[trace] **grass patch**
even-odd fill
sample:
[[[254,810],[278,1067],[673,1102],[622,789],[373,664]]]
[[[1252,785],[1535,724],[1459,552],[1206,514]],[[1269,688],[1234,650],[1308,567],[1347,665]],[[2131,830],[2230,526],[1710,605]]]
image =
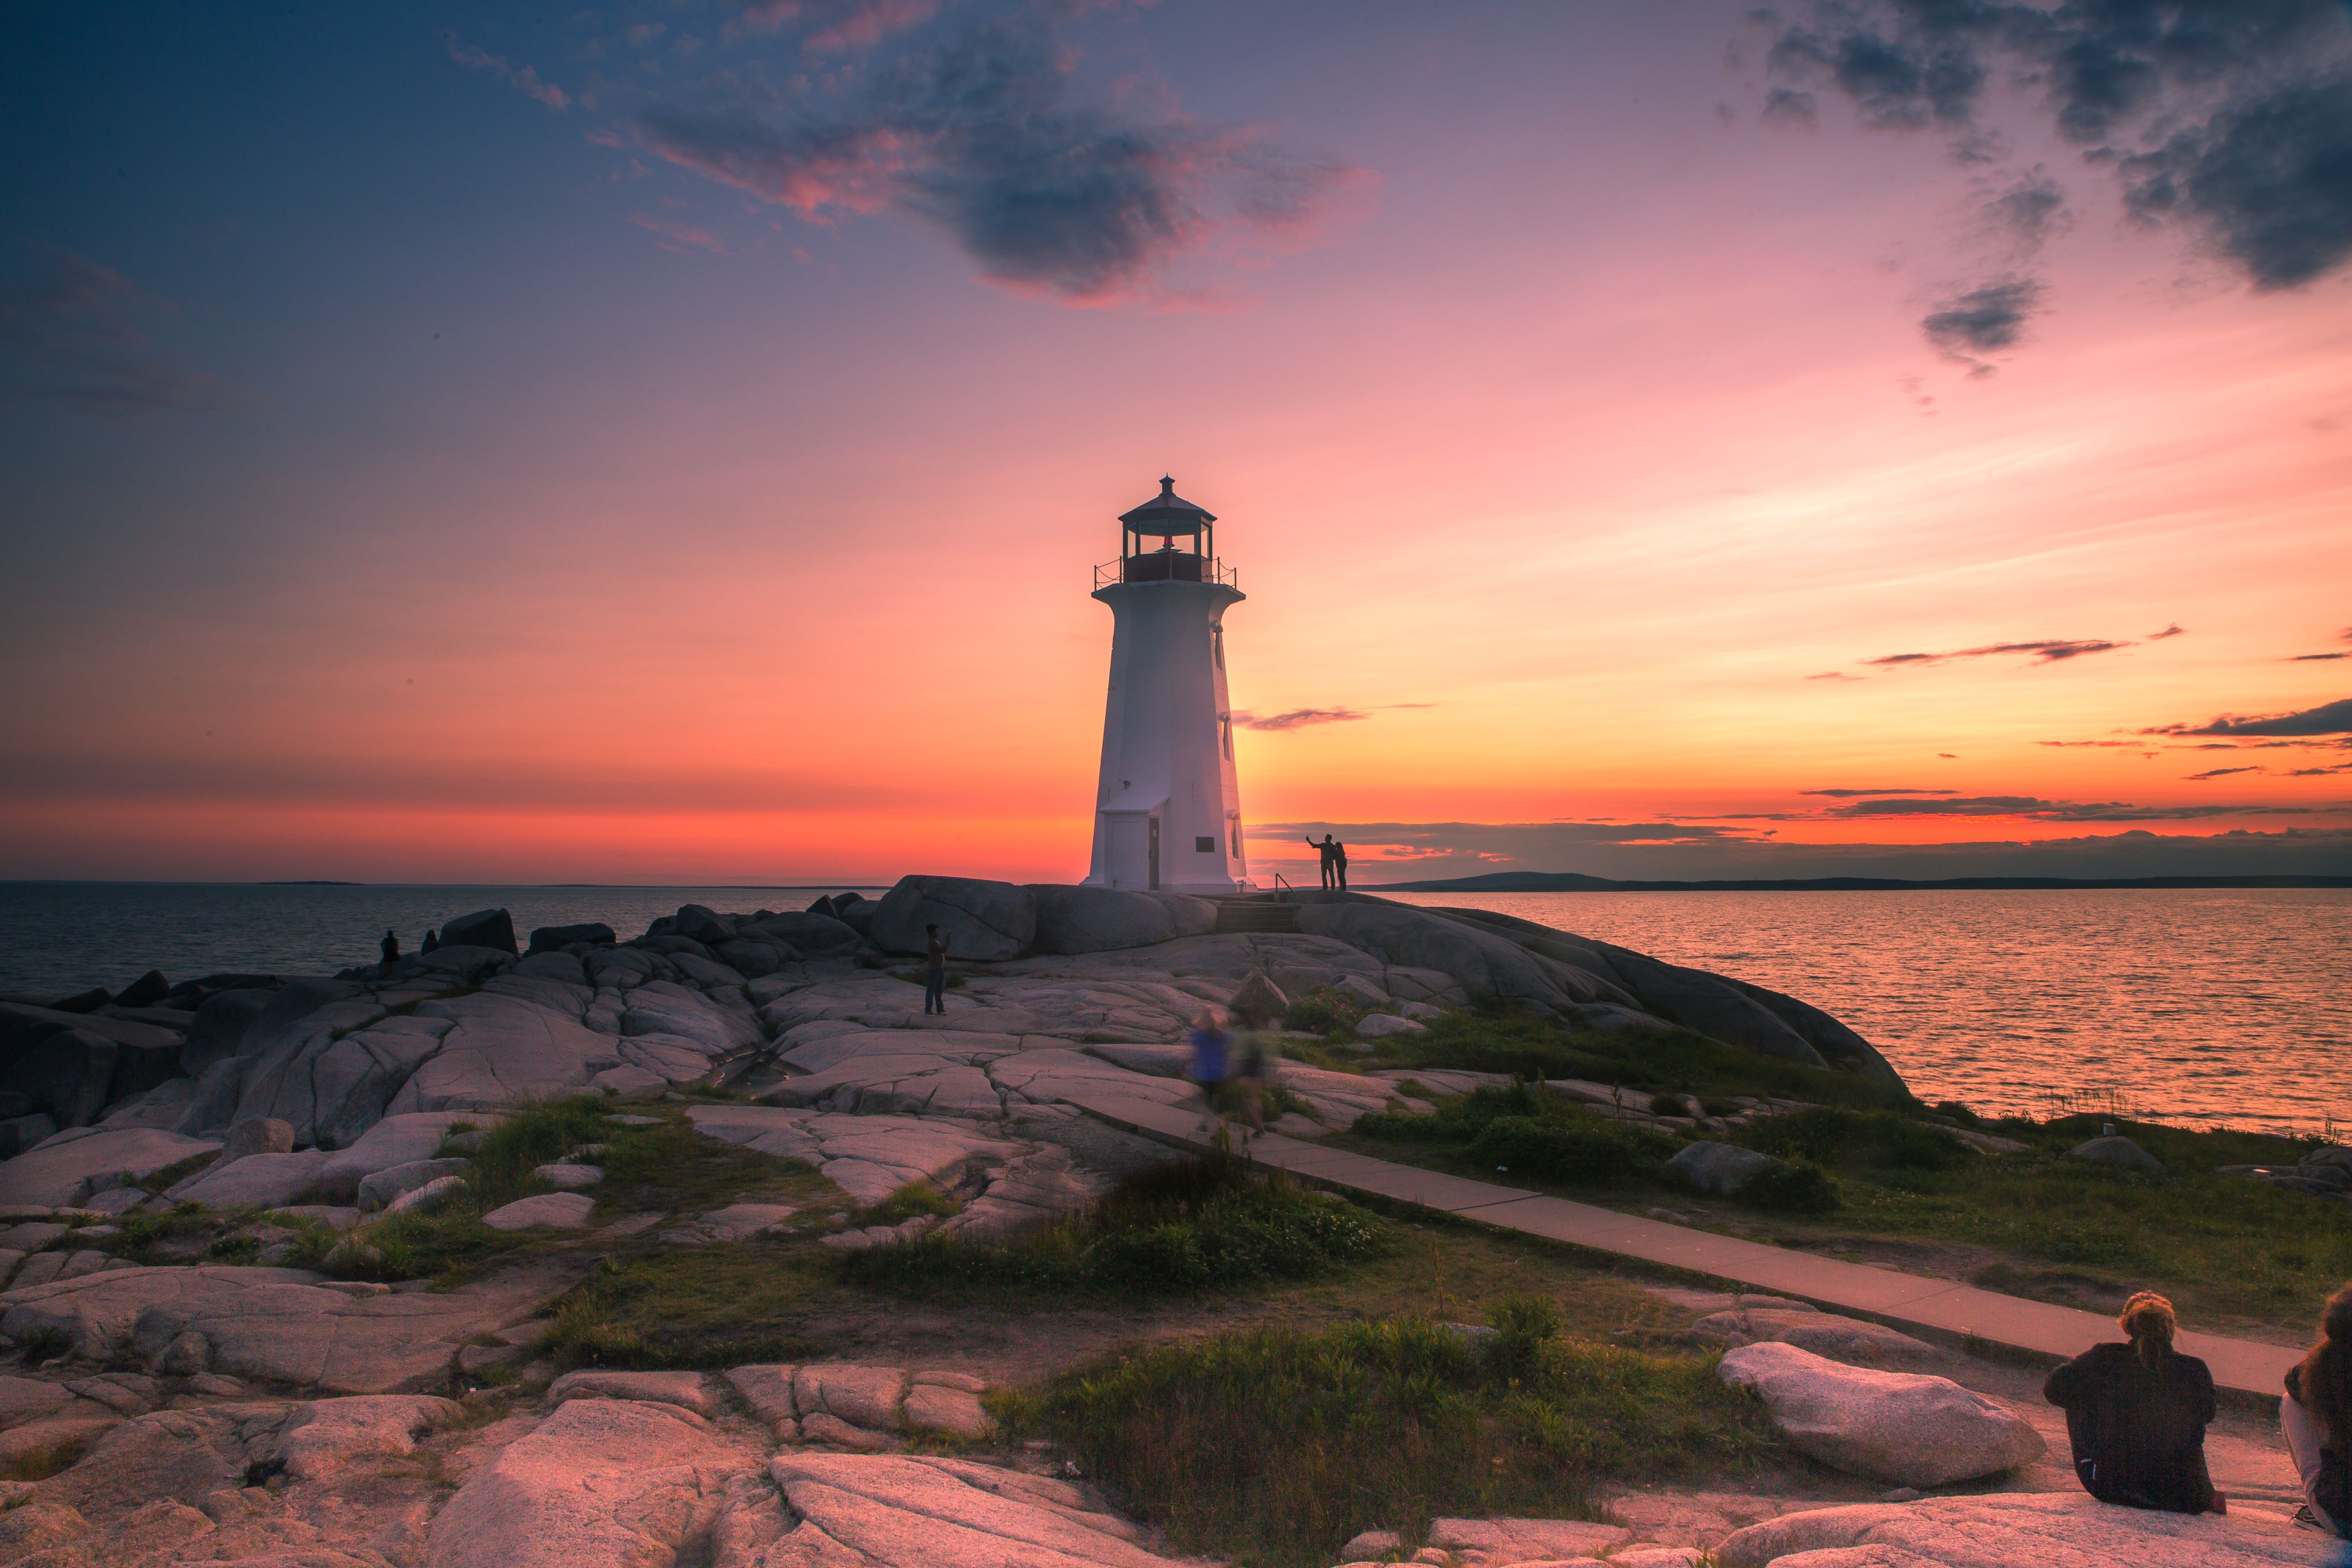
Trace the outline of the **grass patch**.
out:
[[[134,1185],[150,1195],[161,1195],[170,1186],[200,1172],[215,1163],[221,1157],[219,1149],[211,1149],[187,1157],[138,1179]]]
[[[1243,1288],[1265,1281],[1317,1277],[1382,1253],[1389,1240],[1384,1224],[1359,1209],[1301,1187],[1282,1175],[1255,1172],[1243,1161],[1221,1151],[1201,1160],[1166,1166],[1127,1179],[1077,1219],[1007,1239],[932,1234],[908,1242],[844,1254],[840,1265],[845,1281],[870,1289],[926,1298],[1056,1297],[1068,1300],[1138,1300]]]
[[[1806,1067],[1710,1040],[1681,1030],[1574,1030],[1523,1009],[1488,1006],[1451,1011],[1427,1021],[1423,1033],[1382,1036],[1368,1052],[1302,1044],[1301,1057],[1346,1070],[1432,1067],[1501,1072],[1529,1079],[1576,1078],[1648,1092],[1708,1098],[1742,1094],[1864,1108],[1904,1106],[1907,1094],[1859,1075]]]
[[[808,1360],[822,1354],[822,1347],[787,1326],[794,1318],[829,1301],[834,1294],[832,1270],[804,1250],[763,1242],[663,1250],[604,1260],[593,1277],[563,1297],[541,1353],[561,1368],[595,1367],[631,1369],[717,1369],[751,1363]]]
[[[306,1231],[297,1248],[306,1263],[338,1278],[390,1281],[423,1278],[462,1279],[510,1254],[550,1243],[549,1236],[496,1231],[481,1223],[481,1215],[521,1197],[554,1189],[532,1173],[540,1166],[562,1161],[583,1144],[602,1143],[604,1180],[593,1189],[601,1221],[632,1211],[709,1208],[736,1200],[788,1199],[831,1190],[809,1166],[703,1137],[674,1108],[654,1106],[661,1120],[653,1125],[627,1126],[611,1121],[615,1103],[598,1096],[577,1096],[523,1109],[484,1129],[454,1129],[443,1152],[470,1158],[465,1186],[425,1205],[373,1220],[324,1241]]]
[[[1487,1315],[1497,1334],[1478,1340],[1423,1317],[1395,1318],[1313,1331],[1263,1327],[1154,1348],[997,1406],[1011,1441],[1039,1436],[1057,1443],[1128,1509],[1166,1530],[1179,1551],[1229,1559],[1246,1568],[1322,1568],[1358,1531],[1387,1527],[1418,1542],[1437,1515],[1596,1516],[1599,1482],[1617,1474],[1655,1478],[1750,1465],[1774,1452],[1759,1405],[1717,1381],[1713,1357],[1662,1356],[1559,1335],[1549,1300],[1523,1298],[1498,1303]]]
[[[952,1196],[940,1193],[929,1181],[919,1179],[899,1187],[887,1198],[858,1212],[856,1223],[861,1226],[895,1225],[919,1216],[949,1217],[961,1212],[964,1205]]]
[[[0,1467],[0,1479],[20,1482],[37,1482],[62,1473],[81,1458],[90,1441],[85,1437],[71,1437],[52,1445],[20,1450]]]
[[[63,1329],[46,1325],[31,1329],[17,1341],[25,1365],[35,1365],[64,1356],[71,1351],[73,1343],[71,1335]]]
[[[1654,1128],[1597,1115],[1562,1095],[1523,1081],[1507,1087],[1485,1087],[1441,1103],[1435,1113],[1373,1113],[1360,1118],[1351,1131],[1359,1136],[1433,1145],[1453,1154],[1465,1167],[1485,1173],[1577,1185],[1621,1184],[1650,1179],[1680,1145],[1676,1139]]]

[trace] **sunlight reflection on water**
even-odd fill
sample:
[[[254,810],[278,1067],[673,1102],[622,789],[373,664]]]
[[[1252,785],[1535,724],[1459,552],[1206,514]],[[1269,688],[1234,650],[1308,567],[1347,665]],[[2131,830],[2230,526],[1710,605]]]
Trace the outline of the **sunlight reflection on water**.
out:
[[[2308,1130],[2352,1122],[2352,889],[2115,890],[1389,894],[1404,902],[1490,909],[1785,991],[1837,1016],[1880,1048],[1924,1100],[1959,1099],[1984,1112],[2048,1113],[2052,1094],[2116,1094],[2137,1113],[2168,1120]]]

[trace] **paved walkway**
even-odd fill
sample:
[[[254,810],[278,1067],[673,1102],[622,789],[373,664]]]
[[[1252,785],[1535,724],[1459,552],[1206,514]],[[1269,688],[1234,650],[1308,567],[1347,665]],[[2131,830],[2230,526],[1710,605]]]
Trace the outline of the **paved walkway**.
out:
[[[2064,1359],[2120,1335],[2111,1317],[1988,1291],[1959,1283],[1825,1258],[1438,1172],[1403,1166],[1273,1134],[1260,1134],[1249,1145],[1250,1158],[1321,1186],[1374,1195],[1519,1232],[1737,1282],[1903,1328],[1976,1337],[1998,1344]],[[2221,1387],[2275,1398],[2298,1351],[2255,1342],[2184,1332],[2179,1348],[2204,1359]],[[1066,1095],[1071,1103],[1105,1123],[1179,1148],[1206,1149],[1205,1124],[1199,1111],[1127,1097]]]

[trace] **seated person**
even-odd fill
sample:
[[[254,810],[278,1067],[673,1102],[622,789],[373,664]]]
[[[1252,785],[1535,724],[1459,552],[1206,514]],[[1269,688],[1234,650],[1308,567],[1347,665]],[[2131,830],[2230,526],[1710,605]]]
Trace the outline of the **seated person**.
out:
[[[2132,1507],[2187,1513],[2226,1511],[2211,1483],[2203,1451],[2205,1431],[2217,1412],[2214,1385],[2206,1363],[2174,1349],[2177,1317],[2169,1301],[2154,1291],[2134,1294],[2117,1320],[2129,1342],[2098,1344],[2053,1371],[2045,1385],[2045,1398],[2065,1410],[2075,1470],[2085,1490],[2103,1501]]]
[[[2323,1337],[2286,1375],[2281,1423],[2313,1522],[2340,1537],[2352,1538],[2352,1283],[2331,1296],[2323,1314]]]

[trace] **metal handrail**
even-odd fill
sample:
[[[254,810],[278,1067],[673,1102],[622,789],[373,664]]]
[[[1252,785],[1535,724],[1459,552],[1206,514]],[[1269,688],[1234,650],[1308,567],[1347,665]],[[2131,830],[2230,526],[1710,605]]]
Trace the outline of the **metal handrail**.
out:
[[[1226,567],[1220,557],[1204,558],[1203,573],[1199,580],[1205,583],[1238,588],[1238,569]],[[1093,570],[1095,590],[1098,591],[1107,586],[1126,581],[1125,561],[1141,557],[1123,557],[1095,565]]]
[[[1277,903],[1288,903],[1288,895],[1292,889],[1282,873],[1277,872],[1273,873],[1276,885],[1275,899]]]

